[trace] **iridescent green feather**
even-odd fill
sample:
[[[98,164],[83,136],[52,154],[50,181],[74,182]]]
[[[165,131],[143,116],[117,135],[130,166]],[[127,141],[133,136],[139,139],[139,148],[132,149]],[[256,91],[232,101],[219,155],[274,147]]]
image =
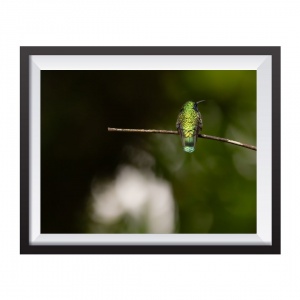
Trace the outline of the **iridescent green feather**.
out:
[[[185,152],[194,152],[198,135],[202,129],[202,122],[201,115],[197,108],[197,104],[192,101],[188,101],[182,107],[177,120],[176,126],[179,133],[181,137],[183,148]]]

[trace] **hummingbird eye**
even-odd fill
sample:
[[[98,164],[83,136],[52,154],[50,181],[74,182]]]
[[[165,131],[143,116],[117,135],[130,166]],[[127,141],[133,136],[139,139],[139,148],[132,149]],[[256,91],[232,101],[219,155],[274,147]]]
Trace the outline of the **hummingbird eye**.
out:
[[[197,111],[198,111],[198,107],[196,102],[194,105],[194,109]]]

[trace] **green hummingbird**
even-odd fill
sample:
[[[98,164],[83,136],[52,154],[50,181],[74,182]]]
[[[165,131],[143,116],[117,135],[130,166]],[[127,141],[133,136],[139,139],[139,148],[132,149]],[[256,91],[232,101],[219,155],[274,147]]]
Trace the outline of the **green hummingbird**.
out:
[[[204,99],[200,101],[196,102],[191,101],[187,101],[182,107],[178,116],[176,124],[177,129],[179,134],[181,138],[184,151],[190,153],[194,151],[198,135],[202,130],[203,125],[201,115],[198,109],[198,103],[205,101]]]

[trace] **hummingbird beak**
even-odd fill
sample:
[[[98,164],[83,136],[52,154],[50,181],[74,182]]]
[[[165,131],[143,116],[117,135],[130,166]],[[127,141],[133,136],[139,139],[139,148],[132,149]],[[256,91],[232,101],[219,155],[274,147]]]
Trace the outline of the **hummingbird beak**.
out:
[[[195,103],[199,104],[198,103],[206,101],[207,100],[201,100]]]

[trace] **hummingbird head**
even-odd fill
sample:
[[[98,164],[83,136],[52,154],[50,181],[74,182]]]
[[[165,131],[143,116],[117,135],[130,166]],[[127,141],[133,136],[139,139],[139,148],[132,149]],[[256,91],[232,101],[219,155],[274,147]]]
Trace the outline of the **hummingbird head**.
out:
[[[195,102],[191,101],[187,101],[182,107],[181,111],[186,110],[195,109],[193,110],[198,111],[198,103],[205,101],[206,100],[202,100]]]

